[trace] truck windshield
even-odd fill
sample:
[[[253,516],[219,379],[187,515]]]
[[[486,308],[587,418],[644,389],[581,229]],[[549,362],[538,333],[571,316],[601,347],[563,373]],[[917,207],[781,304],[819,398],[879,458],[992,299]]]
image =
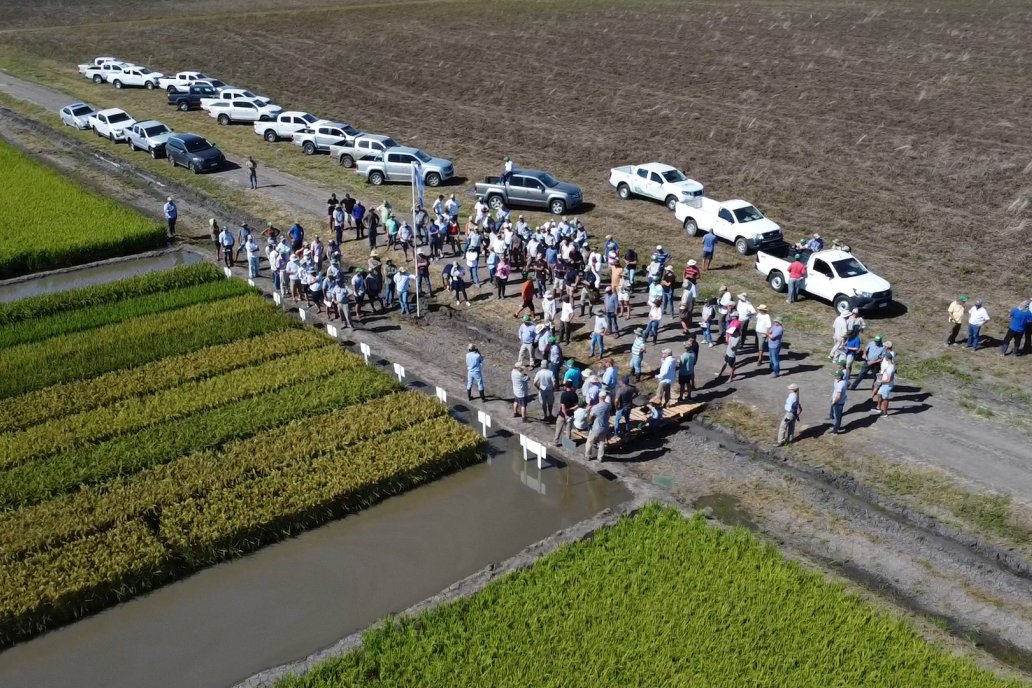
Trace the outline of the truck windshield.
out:
[[[421,150],[417,149],[414,153],[415,157],[419,159],[420,161],[425,163],[430,161],[431,157],[427,154]]]
[[[678,170],[670,170],[661,174],[667,183],[678,183],[686,180],[686,177]]]
[[[108,117],[108,122],[113,123],[122,122],[130,119],[129,115],[123,111],[119,113],[113,114]]]
[[[203,139],[194,139],[186,142],[186,150],[193,153],[201,152],[207,150],[212,147],[210,143]]]
[[[355,129],[352,125],[345,125],[341,128],[347,136],[354,137],[360,134],[359,130]]]
[[[842,259],[844,260],[834,261],[832,264],[836,272],[840,277],[845,278],[860,276],[868,273],[868,271],[859,261],[854,258]]]
[[[314,116],[310,114],[306,113],[300,117],[309,124],[314,124],[318,119]]]
[[[399,146],[393,139],[388,137],[382,140],[382,144],[385,148],[389,148]]]
[[[165,125],[161,124],[149,127],[145,130],[146,136],[156,136],[167,133],[171,130]]]
[[[754,206],[745,206],[745,207],[734,209],[733,212],[738,223],[745,223],[757,220],[763,219],[763,215]]]
[[[558,185],[558,181],[548,173],[542,173],[538,178],[546,187],[550,188],[554,187]]]

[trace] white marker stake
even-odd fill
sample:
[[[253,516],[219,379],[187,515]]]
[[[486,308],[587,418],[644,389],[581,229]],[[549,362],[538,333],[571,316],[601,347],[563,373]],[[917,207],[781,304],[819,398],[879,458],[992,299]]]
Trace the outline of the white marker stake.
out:
[[[436,395],[439,400],[443,403],[447,403],[447,391],[437,385],[436,390]]]
[[[491,417],[486,413],[482,411],[478,411],[478,421],[482,426],[482,433],[486,439],[488,435],[488,430],[491,426]]]
[[[299,308],[298,312],[300,320],[303,322],[307,322],[307,313],[303,308]]]
[[[537,465],[539,469],[542,468],[546,455],[546,449],[544,445],[522,434],[520,436],[520,443],[523,450],[523,456],[525,461],[530,460],[530,454],[537,455]]]
[[[277,292],[273,292],[272,296],[273,296],[274,303],[279,307],[282,303],[282,299],[281,295]]]
[[[248,286],[254,287],[255,285],[255,283],[253,279],[248,277],[247,282],[250,285]]]
[[[338,331],[336,327],[332,325],[327,325],[326,330],[327,334],[333,338],[338,338]]]
[[[371,354],[371,349],[367,343],[360,343],[360,351],[364,358],[367,365],[369,364],[369,358]]]
[[[232,278],[232,272],[230,268],[226,267],[224,267],[224,272],[226,277],[228,278]]]
[[[399,382],[402,382],[405,375],[405,371],[404,367],[397,363],[394,363],[393,367],[395,374],[398,376]]]

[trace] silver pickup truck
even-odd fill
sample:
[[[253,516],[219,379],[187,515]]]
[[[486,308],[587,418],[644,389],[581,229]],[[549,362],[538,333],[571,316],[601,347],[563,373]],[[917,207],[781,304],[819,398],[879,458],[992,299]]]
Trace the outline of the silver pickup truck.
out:
[[[539,170],[520,169],[512,171],[503,182],[500,177],[488,177],[482,182],[475,183],[473,192],[479,199],[485,201],[493,210],[503,206],[512,207],[518,206],[546,208],[555,215],[561,215],[570,210],[575,210],[582,204],[583,198],[581,189],[575,185],[557,180],[550,174]]]
[[[356,172],[373,185],[381,185],[386,182],[394,182],[411,183],[413,176],[413,167],[418,164],[426,186],[437,187],[451,178],[454,174],[454,166],[450,160],[433,157],[418,148],[397,146],[387,149],[375,158],[356,161]]]

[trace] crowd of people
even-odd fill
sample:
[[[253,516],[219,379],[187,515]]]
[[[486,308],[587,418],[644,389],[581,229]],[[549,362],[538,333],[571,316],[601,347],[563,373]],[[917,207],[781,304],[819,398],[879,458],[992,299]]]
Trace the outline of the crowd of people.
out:
[[[581,219],[550,220],[535,227],[503,206],[493,210],[479,199],[460,224],[461,201],[440,194],[428,208],[420,205],[411,213],[396,213],[388,200],[373,209],[347,194],[340,200],[334,193],[327,201],[326,235],[310,238],[298,221],[283,232],[270,223],[259,233],[244,223],[234,231],[211,220],[211,235],[218,258],[230,267],[245,253],[250,277],[258,277],[264,256],[278,293],[352,327],[367,314],[398,308],[403,316],[415,313],[414,298],[445,299],[458,307],[470,307],[469,289],[490,289],[488,298],[507,299],[510,286],[516,286],[516,358],[511,375],[514,417],[527,421],[530,401],[535,396],[544,422],[555,423],[555,442],[576,429],[587,434],[586,455],[602,458],[607,437],[630,431],[631,412],[643,397],[644,427],[657,426],[670,404],[692,399],[701,347],[719,347],[721,365],[712,384],[735,381],[747,367],[781,377],[785,322],[765,304],[754,305],[748,293],[736,294],[723,283],[707,299],[700,296],[703,276],[709,271],[718,240],[712,230],[703,237],[701,263],[692,258],[679,268],[661,244],[645,256],[611,236],[592,238]],[[887,415],[898,362],[892,344],[877,336],[865,341],[866,323],[856,309],[835,318],[830,358],[835,364],[828,417],[831,433],[841,433],[847,393],[871,378],[872,413]],[[1024,337],[1026,353],[1032,336],[1032,317],[1027,300],[1013,310],[1003,352]],[[802,410],[799,386],[792,384],[778,430],[778,444],[792,441]],[[484,392],[483,356],[472,344],[466,356],[468,397]],[[342,259],[342,246],[351,232],[369,248],[366,264],[347,270]],[[967,346],[978,349],[980,327],[990,320],[980,300],[970,307]],[[948,308],[951,330],[946,344],[956,343],[968,298],[961,296]],[[564,352],[581,327],[592,363],[585,367]],[[614,344],[623,337],[628,355],[622,375]],[[654,392],[647,396],[638,389],[644,376],[654,379]],[[661,330],[677,343],[659,349]],[[794,302],[799,288],[789,279],[788,303]],[[644,308],[634,308],[638,295],[644,295]],[[807,247],[822,240],[814,234]],[[439,267],[439,281],[430,276]]]

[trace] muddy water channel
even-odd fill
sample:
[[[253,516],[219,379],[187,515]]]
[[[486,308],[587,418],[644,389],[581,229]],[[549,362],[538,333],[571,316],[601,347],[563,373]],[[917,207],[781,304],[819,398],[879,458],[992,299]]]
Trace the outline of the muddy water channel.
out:
[[[370,509],[234,561],[199,572],[189,578],[0,653],[0,686],[7,688],[73,687],[78,688],[222,688],[271,666],[303,657],[390,614],[404,609],[489,564],[506,559],[528,545],[630,497],[625,488],[574,465],[538,469],[533,461],[525,463],[516,438],[493,436],[491,460],[384,502]]]
[[[0,284],[0,303],[7,302],[28,297],[57,292],[104,283],[160,270],[170,269],[179,265],[197,263],[204,258],[193,251],[169,250],[123,259],[117,259],[50,273],[41,276]]]

